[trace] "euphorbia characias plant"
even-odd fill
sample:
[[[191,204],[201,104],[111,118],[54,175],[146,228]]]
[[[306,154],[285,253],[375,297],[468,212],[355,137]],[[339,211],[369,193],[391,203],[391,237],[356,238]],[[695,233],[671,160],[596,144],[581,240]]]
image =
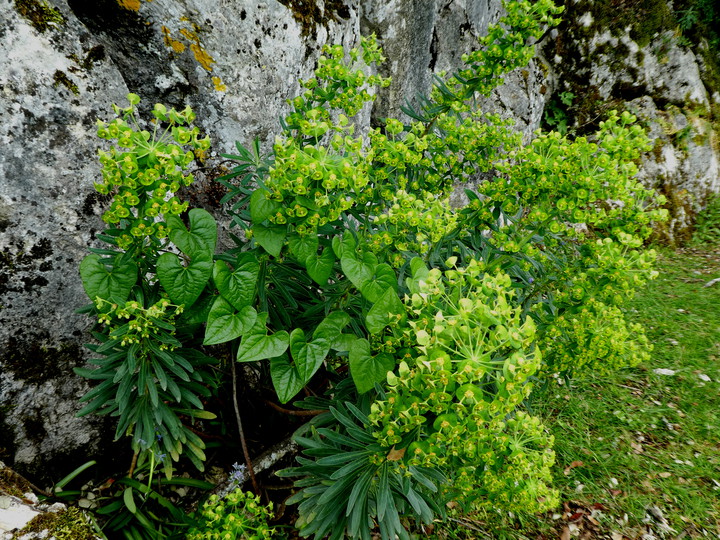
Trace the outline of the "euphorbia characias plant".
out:
[[[376,527],[384,538],[407,538],[414,521],[431,522],[451,499],[466,509],[485,507],[542,511],[558,503],[551,485],[552,440],[524,405],[535,380],[586,369],[610,369],[640,361],[648,352],[640,329],[626,325],[620,307],[633,290],[653,277],[653,253],[642,249],[653,222],[664,218],[661,198],[635,181],[636,160],[649,144],[633,115],[612,113],[592,136],[573,138],[539,131],[527,146],[509,121],[476,109],[477,97],[488,96],[506,73],[529,62],[536,40],[561,11],[550,0],[506,2],[506,14],[481,40],[482,48],[464,56],[465,67],[453,75],[440,77],[417,109],[405,108],[409,121],[389,118],[360,136],[353,119],[389,80],[370,73],[384,58],[373,36],[347,53],[339,46],[326,46],[313,78],[300,82],[304,92],[293,100],[269,155],[263,156],[257,142],[251,151],[238,144],[237,167],[224,178],[235,224],[246,230],[230,252],[215,254],[216,224],[206,211],[186,208],[174,193],[192,180],[184,170],[208,144],[189,123],[193,114],[155,108],[154,134],[137,127],[134,114],[137,98],[100,132],[126,149],[101,154],[104,181],[97,190],[115,196],[105,220],[114,226],[101,237],[112,245],[83,260],[80,272],[100,323],[97,369],[79,372],[103,382],[86,397],[85,413],[97,410],[119,415],[118,437],[129,433],[138,452],[148,440],[175,459],[183,453],[202,466],[202,441],[184,424],[186,418],[208,417],[198,396],[212,395],[203,346],[230,343],[236,362],[265,362],[279,402],[288,403],[323,371],[325,396],[304,399],[297,406],[329,410],[297,433],[306,457],[282,474],[297,478],[298,527],[302,536],[367,538]],[[453,208],[448,198],[466,182],[466,204]]]

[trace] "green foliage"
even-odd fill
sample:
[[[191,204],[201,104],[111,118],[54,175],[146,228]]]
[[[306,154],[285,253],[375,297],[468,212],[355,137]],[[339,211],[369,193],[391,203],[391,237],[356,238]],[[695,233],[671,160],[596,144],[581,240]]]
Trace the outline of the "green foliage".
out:
[[[551,129],[556,129],[562,136],[568,133],[568,124],[570,117],[569,110],[573,103],[574,98],[576,97],[574,93],[567,91],[559,93],[557,97],[554,96],[547,104],[543,116],[543,123]]]
[[[172,464],[183,453],[201,470],[205,458],[203,441],[191,430],[187,420],[215,417],[203,409],[202,399],[210,395],[211,376],[205,367],[215,361],[195,349],[184,347],[181,335],[190,322],[183,312],[195,303],[212,274],[216,235],[215,220],[205,210],[195,209],[189,211],[189,230],[177,216],[188,208],[173,192],[193,181],[184,171],[195,156],[191,150],[184,151],[184,144],[199,152],[209,148],[209,139],[200,139],[198,129],[184,127],[195,117],[189,108],[180,113],[156,105],[151,133],[141,127],[134,111],[140,98],[130,93],[130,106],[124,109],[114,106],[118,117],[108,124],[98,121],[98,136],[118,142],[108,151],[99,151],[103,181],[95,186],[100,193],[115,195],[103,219],[114,227],[99,236],[110,248],[96,249],[81,262],[80,273],[84,287],[93,304],[84,310],[95,315],[98,324],[93,334],[99,343],[87,346],[97,356],[89,362],[96,368],[76,368],[78,374],[100,382],[80,400],[88,403],[78,414],[98,413],[118,417],[115,439],[131,434],[133,450],[143,458],[158,456],[168,478],[172,475]]]
[[[695,224],[695,230],[693,234],[692,243],[695,245],[716,245],[720,243],[720,196],[715,195],[708,200],[706,208],[698,214]]]
[[[368,539],[376,528],[383,538],[408,538],[413,526],[434,521],[451,501],[463,509],[546,510],[558,502],[550,477],[553,439],[526,405],[534,381],[584,370],[603,372],[640,361],[648,352],[641,328],[626,324],[621,307],[635,289],[653,278],[654,252],[642,250],[654,221],[665,219],[661,198],[635,181],[639,156],[651,146],[632,114],[612,112],[594,135],[570,140],[558,132],[540,133],[526,146],[510,121],[475,109],[477,95],[489,95],[506,73],[528,62],[536,40],[561,11],[548,1],[507,3],[507,15],[481,39],[482,48],[464,56],[465,67],[451,77],[441,76],[417,110],[406,108],[408,124],[390,118],[358,137],[353,119],[388,80],[364,72],[384,58],[373,36],[346,54],[339,46],[325,47],[313,78],[301,82],[304,92],[293,100],[269,156],[237,144],[236,169],[224,176],[234,224],[246,232],[233,249],[216,255],[216,224],[211,216],[180,201],[174,191],[193,180],[184,170],[195,152],[207,148],[196,129],[183,127],[193,116],[155,106],[156,126],[168,124],[164,136],[131,127],[136,96],[121,118],[99,129],[126,149],[101,153],[105,180],[97,189],[115,196],[105,219],[115,227],[101,237],[117,249],[97,250],[82,263],[81,276],[99,322],[96,368],[78,372],[102,382],[86,396],[84,414],[95,411],[120,417],[116,437],[129,433],[141,461],[172,471],[171,462],[183,454],[202,468],[203,444],[187,423],[210,416],[200,399],[211,395],[213,381],[203,368],[209,361],[200,347],[227,343],[237,362],[261,364],[281,403],[289,402],[308,385],[322,385],[326,398],[308,398],[297,406],[330,410],[295,436],[305,455],[283,475],[296,477],[300,534]],[[448,204],[453,188],[466,184],[467,203],[456,208]],[[132,516],[137,488],[128,480],[122,501]],[[230,521],[244,527],[251,517],[240,509]],[[219,511],[206,507],[209,520]]]
[[[206,490],[214,486],[204,481],[187,478],[159,478],[155,476],[156,469],[162,462],[162,457],[149,452],[147,461],[139,463],[131,475],[117,479],[109,489],[109,493],[97,498],[98,507],[94,510],[98,517],[105,518],[103,529],[113,538],[123,538],[127,540],[163,540],[169,538],[177,538],[177,532],[186,529],[192,522],[183,508],[175,502],[175,495],[169,491],[176,487]]]
[[[330,412],[315,419],[312,425],[298,433],[295,438],[308,458],[298,458],[300,466],[279,472],[281,476],[304,477],[295,484],[302,489],[287,502],[299,503],[300,518],[296,524],[302,536],[314,535],[316,539],[326,538],[339,539],[347,537],[369,539],[371,530],[377,525],[383,540],[398,538],[409,540],[406,519],[430,524],[434,515],[443,515],[444,509],[438,497],[439,487],[445,479],[436,469],[407,464],[402,459],[403,454],[378,443],[366,429],[369,422],[366,412],[350,403],[336,401],[314,403],[330,406]],[[367,410],[367,400],[360,406]]]
[[[197,523],[189,530],[184,538],[188,540],[233,540],[237,539],[258,540],[273,540],[284,538],[276,527],[271,527],[268,523],[272,516],[272,503],[267,506],[262,505],[258,496],[238,488],[221,498],[213,494],[207,499],[193,517]]]

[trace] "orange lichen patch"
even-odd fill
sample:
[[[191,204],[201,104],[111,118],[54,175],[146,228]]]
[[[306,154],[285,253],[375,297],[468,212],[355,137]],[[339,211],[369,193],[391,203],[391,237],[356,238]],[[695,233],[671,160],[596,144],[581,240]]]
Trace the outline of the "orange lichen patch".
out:
[[[138,12],[140,8],[140,0],[117,0],[117,3],[124,9],[133,11]]]
[[[191,43],[190,48],[193,52],[195,58],[202,67],[208,71],[212,71],[212,67],[211,64],[215,62],[213,58],[207,52],[199,43]]]
[[[214,76],[213,75],[212,80],[216,91],[222,92],[226,92],[227,91],[227,87],[222,81],[220,77]]]
[[[176,53],[182,53],[186,48],[184,44],[180,41],[173,38],[170,31],[167,27],[163,26],[162,25],[161,29],[166,46],[170,47]]]

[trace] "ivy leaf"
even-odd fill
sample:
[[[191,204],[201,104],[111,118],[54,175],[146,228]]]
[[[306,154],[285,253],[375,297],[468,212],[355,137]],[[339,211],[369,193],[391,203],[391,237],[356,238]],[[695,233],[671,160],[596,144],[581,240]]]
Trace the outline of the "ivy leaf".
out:
[[[264,221],[272,215],[275,214],[280,206],[278,202],[270,200],[267,197],[268,192],[263,189],[259,188],[254,191],[250,197],[250,212],[251,218],[254,224],[259,224]]]
[[[210,213],[202,209],[194,208],[189,211],[188,215],[189,219],[190,229],[188,230],[180,218],[176,216],[167,216],[166,221],[169,231],[169,238],[182,252],[192,259],[198,258],[203,256],[210,257],[214,254],[217,238],[217,225],[215,220]]]
[[[336,256],[341,259],[345,253],[354,253],[356,246],[356,242],[353,236],[349,234],[345,234],[347,235],[333,237],[332,242],[332,248]]]
[[[203,343],[205,345],[212,345],[227,342],[243,335],[249,331],[255,323],[257,318],[257,313],[254,308],[250,306],[246,306],[237,311],[231,303],[226,300],[223,296],[217,296],[208,316],[207,326]]]
[[[289,237],[288,242],[290,252],[300,263],[304,263],[309,257],[316,257],[319,243],[317,234],[302,236],[296,234]]]
[[[124,303],[127,299],[133,286],[137,283],[138,270],[136,264],[130,259],[124,261],[120,256],[115,256],[110,267],[96,254],[92,254],[85,257],[82,261],[79,269],[83,286],[90,299],[94,301],[98,297],[118,303]]]
[[[264,248],[267,252],[275,257],[279,257],[285,242],[287,231],[287,226],[274,226],[268,227],[261,224],[254,224],[252,230],[256,243]]]
[[[277,395],[281,403],[286,403],[296,395],[305,385],[294,366],[292,366],[288,360],[287,354],[271,359],[270,364],[271,378]]]
[[[217,288],[221,295],[237,309],[239,310],[246,306],[252,304],[255,294],[255,288],[260,269],[259,263],[254,255],[247,253],[243,253],[238,256],[234,271],[231,271],[225,262],[220,261],[216,261],[213,270],[213,279]]]
[[[397,292],[393,289],[389,287],[377,302],[371,307],[366,316],[366,326],[368,331],[372,334],[376,334],[380,332],[387,326],[398,321],[398,314],[405,318],[404,307],[398,296]]]
[[[353,251],[345,251],[341,259],[341,268],[350,281],[359,289],[362,285],[373,277],[378,263],[377,257],[373,254],[368,252],[358,254]]]
[[[252,327],[243,337],[237,352],[237,362],[248,362],[273,358],[281,355],[287,350],[289,343],[289,334],[285,331],[280,331],[270,335],[267,334],[266,322],[268,314],[264,312],[257,315],[255,323]]]
[[[373,388],[376,383],[384,381],[387,375],[387,372],[392,370],[395,365],[394,358],[385,352],[372,357],[370,343],[365,339],[358,339],[350,346],[349,357],[349,362],[350,372],[354,383],[360,393],[366,392]]]
[[[194,258],[184,267],[179,257],[172,253],[164,253],[157,259],[156,270],[159,281],[170,297],[172,301],[187,308],[191,306],[197,299],[206,285],[212,274],[213,265],[211,256],[206,255]]]
[[[306,270],[308,274],[317,284],[322,286],[327,285],[328,280],[332,272],[335,261],[335,258],[332,250],[327,247],[323,249],[321,256],[314,254],[307,257],[305,261]]]
[[[300,328],[296,328],[291,332],[289,340],[289,348],[299,377],[304,386],[309,381],[322,364],[330,349],[330,343],[328,339],[322,338],[313,339],[311,342],[307,342],[304,331]]]
[[[343,329],[350,323],[350,315],[340,311],[336,311],[328,314],[317,326],[313,334],[313,339],[324,339],[330,342],[333,342],[337,340],[341,334]]]
[[[363,296],[372,302],[377,302],[382,296],[385,291],[390,288],[397,292],[398,288],[397,277],[391,266],[385,263],[382,263],[376,266],[374,274],[371,278],[360,285],[359,289]]]

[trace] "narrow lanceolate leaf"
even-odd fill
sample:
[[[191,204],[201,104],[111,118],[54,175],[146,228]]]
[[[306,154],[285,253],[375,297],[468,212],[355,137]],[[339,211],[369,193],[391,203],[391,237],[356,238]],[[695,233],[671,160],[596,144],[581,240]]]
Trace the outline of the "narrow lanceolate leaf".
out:
[[[192,259],[185,267],[181,262],[179,257],[172,253],[165,253],[158,257],[156,268],[158,279],[174,303],[189,307],[197,300],[212,274],[213,265],[211,256],[201,254]]]
[[[124,303],[127,299],[132,288],[137,280],[138,270],[134,260],[123,261],[120,256],[116,256],[110,264],[105,264],[97,254],[92,254],[85,257],[80,265],[80,272],[83,286],[90,299],[94,301],[98,297],[118,303]]]
[[[210,213],[202,209],[195,208],[190,210],[188,214],[190,227],[188,231],[181,219],[176,216],[170,216],[166,218],[166,222],[169,229],[169,238],[181,251],[191,258],[202,257],[211,257],[214,253],[217,240],[217,225],[214,219]]]
[[[237,352],[237,362],[248,362],[273,358],[282,355],[287,349],[289,345],[289,336],[287,332],[280,331],[268,336],[266,324],[267,313],[262,313],[257,316],[254,326],[243,336]]]
[[[227,342],[239,337],[250,331],[255,323],[257,318],[257,313],[252,306],[246,306],[238,311],[222,296],[218,296],[215,301],[211,310],[208,316],[208,321],[205,334],[204,345],[212,345]]]
[[[354,383],[360,393],[366,392],[373,388],[375,384],[385,380],[388,371],[392,370],[395,365],[394,359],[391,355],[384,353],[379,354],[374,357],[371,353],[371,347],[369,342],[364,339],[358,339],[350,346],[349,357],[349,361],[350,373]]]
[[[221,261],[216,261],[213,269],[213,279],[218,290],[223,297],[238,310],[252,304],[255,294],[255,289],[260,268],[259,264],[255,256],[248,253],[243,253],[237,258],[234,270],[231,270],[225,262]]]

